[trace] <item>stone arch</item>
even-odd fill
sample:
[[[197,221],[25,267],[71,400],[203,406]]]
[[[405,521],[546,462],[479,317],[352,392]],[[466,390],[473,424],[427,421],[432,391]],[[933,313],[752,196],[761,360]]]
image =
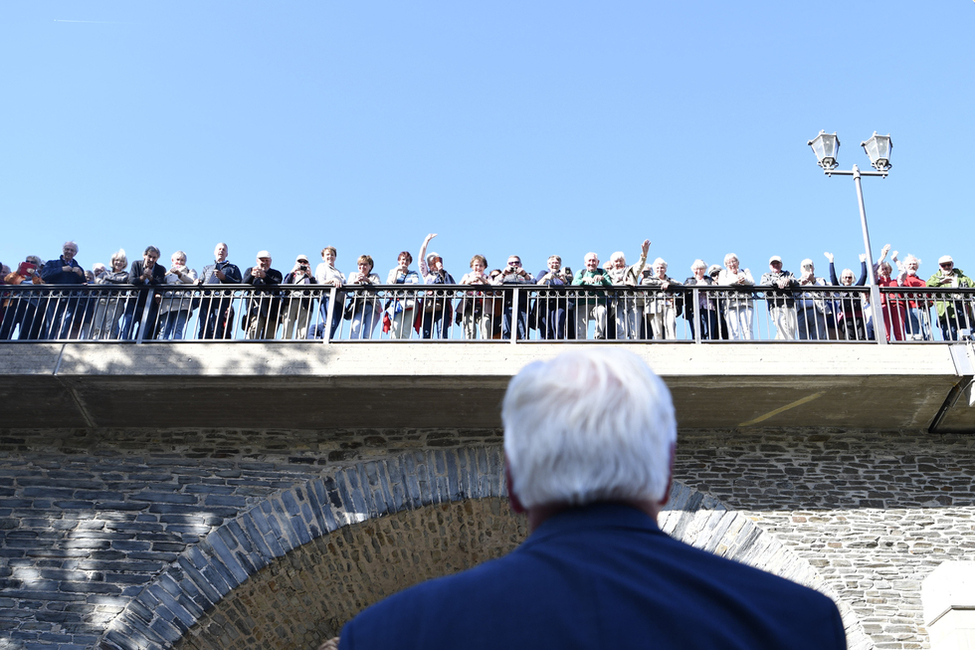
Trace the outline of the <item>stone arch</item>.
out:
[[[142,590],[104,633],[98,646],[117,650],[186,648],[201,649],[308,648],[337,633],[342,623],[364,607],[409,584],[458,571],[511,550],[528,534],[523,518],[514,517],[507,506],[501,447],[459,447],[411,451],[334,470],[326,476],[283,490],[215,530],[201,543],[188,549],[151,584]],[[680,540],[820,589],[838,601],[846,623],[850,649],[860,650],[873,647],[852,610],[838,599],[812,566],[740,513],[730,511],[714,498],[675,482],[667,508],[660,518],[661,528]]]

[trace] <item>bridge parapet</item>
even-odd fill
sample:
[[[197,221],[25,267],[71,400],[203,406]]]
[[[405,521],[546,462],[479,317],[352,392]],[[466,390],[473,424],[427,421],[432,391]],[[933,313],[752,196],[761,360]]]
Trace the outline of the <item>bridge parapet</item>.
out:
[[[355,343],[323,345],[308,341],[287,343],[155,343],[148,345],[76,342],[0,346],[0,419],[9,427],[112,427],[179,426],[314,429],[337,427],[500,427],[499,406],[508,381],[523,365],[581,345],[616,345],[640,355],[666,382],[673,393],[680,429],[775,427],[840,427],[852,429],[975,432],[972,381],[975,370],[975,350],[971,344],[842,345],[829,343],[700,346],[672,343],[551,342],[506,346],[459,343],[433,345]]]

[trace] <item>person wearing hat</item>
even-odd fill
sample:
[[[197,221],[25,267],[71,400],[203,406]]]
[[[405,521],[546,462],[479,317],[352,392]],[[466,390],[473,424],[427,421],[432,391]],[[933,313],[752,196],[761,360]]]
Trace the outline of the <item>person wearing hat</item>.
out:
[[[760,284],[777,289],[765,295],[771,318],[776,327],[775,340],[797,340],[798,325],[794,294],[793,290],[800,285],[792,273],[782,268],[782,260],[780,256],[774,254],[769,260],[769,272],[763,274]]]
[[[973,316],[970,308],[961,295],[950,296],[942,293],[935,303],[939,324],[945,341],[959,340],[960,330],[968,330],[969,337],[971,331]],[[964,274],[962,270],[955,268],[951,255],[944,255],[939,260],[939,270],[928,279],[926,286],[940,288],[968,288],[975,287],[975,282]],[[943,298],[956,298],[953,300],[947,300]]]
[[[268,289],[282,283],[283,277],[280,271],[271,268],[272,257],[268,251],[262,250],[257,253],[256,264],[245,272],[243,283],[254,286],[254,291],[249,301],[246,321],[242,323],[246,330],[246,339],[273,339],[276,331],[280,309],[280,291]]]
[[[303,339],[307,337],[313,299],[309,290],[291,290],[286,293],[287,303],[283,320],[284,327],[282,337],[286,339]],[[311,270],[308,256],[304,254],[298,254],[293,270],[284,277],[283,284],[288,285],[298,285],[317,284],[317,281]]]

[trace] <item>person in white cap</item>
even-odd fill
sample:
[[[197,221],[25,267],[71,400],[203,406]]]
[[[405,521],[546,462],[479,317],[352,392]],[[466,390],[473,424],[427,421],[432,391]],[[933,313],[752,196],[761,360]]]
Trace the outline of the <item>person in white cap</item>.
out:
[[[268,288],[282,284],[283,277],[280,271],[271,268],[272,257],[268,251],[262,250],[257,253],[256,264],[245,272],[243,283],[253,285],[255,289],[249,302],[246,324],[246,339],[273,339],[277,328],[280,306],[280,292]]]
[[[949,296],[942,293],[941,298],[954,298],[954,300],[937,300],[935,304],[938,317],[938,323],[941,328],[944,340],[959,340],[960,330],[967,330],[970,337],[972,322],[972,314],[970,308],[961,295]],[[975,282],[964,274],[962,270],[955,268],[951,255],[944,255],[939,260],[939,271],[930,277],[927,282],[928,287],[947,288],[968,288],[975,287]]]
[[[288,304],[284,311],[283,324],[283,339],[307,339],[309,320],[314,299],[310,290],[304,290],[291,290],[288,294]],[[317,284],[317,280],[311,270],[308,256],[304,254],[298,254],[293,270],[284,277],[283,284],[288,285],[298,285]]]
[[[794,294],[794,290],[799,284],[792,273],[782,268],[782,260],[780,256],[774,254],[769,261],[770,272],[763,274],[760,284],[776,288],[776,291],[766,294],[766,298],[771,317],[776,327],[775,340],[796,340],[798,327]]]

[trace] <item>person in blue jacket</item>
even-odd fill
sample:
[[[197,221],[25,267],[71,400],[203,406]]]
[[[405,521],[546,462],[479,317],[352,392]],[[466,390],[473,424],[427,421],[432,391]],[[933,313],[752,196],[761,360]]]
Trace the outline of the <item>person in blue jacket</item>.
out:
[[[844,627],[836,605],[820,592],[680,542],[663,533],[655,520],[669,497],[676,441],[676,423],[670,391],[639,356],[624,350],[603,347],[573,350],[549,360],[530,363],[512,379],[502,404],[508,497],[514,511],[526,513],[531,534],[512,553],[464,572],[422,583],[370,607],[345,625],[339,639],[339,650],[466,648],[472,650],[556,648],[590,648],[676,650],[715,648],[746,650],[839,650],[846,647]]]
[[[48,297],[43,338],[67,339],[74,325],[80,326],[82,312],[79,308],[80,291],[62,288],[52,289]],[[87,283],[84,269],[75,258],[79,247],[73,240],[63,243],[62,254],[59,258],[47,261],[40,269],[40,275],[45,284],[54,285],[81,285]]]

